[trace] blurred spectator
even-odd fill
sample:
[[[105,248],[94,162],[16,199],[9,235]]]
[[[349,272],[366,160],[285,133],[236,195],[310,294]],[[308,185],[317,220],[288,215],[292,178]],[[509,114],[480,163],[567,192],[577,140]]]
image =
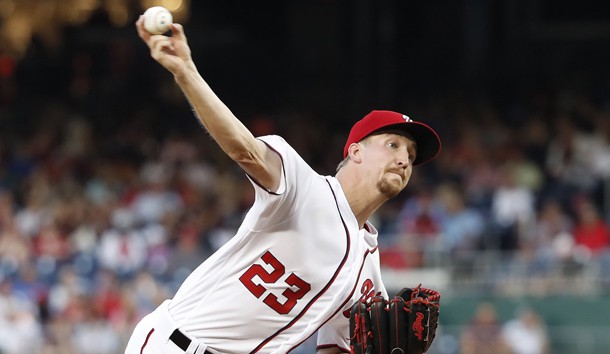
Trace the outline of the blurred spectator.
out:
[[[443,241],[439,237],[441,229],[441,206],[430,187],[425,186],[417,190],[414,195],[406,200],[395,219],[396,236],[390,240],[384,240],[383,246],[380,242],[382,266],[400,269],[425,266],[427,261],[423,258],[427,255],[433,256],[442,245],[436,246]]]
[[[65,318],[61,317],[52,317],[45,324],[45,342],[43,346],[42,353],[47,354],[77,354],[72,341],[74,333],[69,321]]]
[[[539,213],[538,211],[534,225],[525,231],[520,251],[520,261],[530,266],[527,269],[529,276],[539,276],[537,283],[531,285],[541,285],[545,283],[545,279],[540,277],[548,277],[553,272],[553,268],[558,269],[562,269],[567,266],[572,262],[572,256],[574,245],[574,239],[572,233],[573,221],[558,201],[554,199],[543,200]]]
[[[573,230],[574,240],[578,249],[583,251],[585,257],[594,257],[607,250],[610,243],[610,228],[606,221],[601,216],[595,204],[590,200],[586,198],[582,198],[575,202],[576,216],[576,223]]]
[[[541,167],[535,163],[527,156],[526,156],[523,148],[517,145],[511,145],[510,147],[505,149],[506,159],[504,163],[505,171],[509,175],[513,176],[515,185],[519,187],[522,187],[534,193],[538,192],[542,187],[544,175]]]
[[[610,176],[610,112],[606,111],[602,111],[597,113],[593,119],[594,126],[593,130],[594,134],[594,139],[591,157],[592,167],[592,171],[598,178],[607,180]]]
[[[42,178],[32,178],[32,188],[26,197],[26,204],[16,211],[15,219],[16,225],[20,233],[25,237],[29,239],[33,238],[40,230],[42,226],[50,221],[50,215],[48,201],[45,200],[45,196],[49,193],[49,187],[46,181]]]
[[[498,318],[495,306],[491,303],[485,302],[478,305],[473,316],[467,323],[463,329],[460,336],[460,354],[512,354],[509,347],[505,343],[502,337],[502,325]]]
[[[71,245],[68,238],[68,235],[64,233],[56,223],[53,222],[48,224],[43,225],[33,240],[32,245],[35,256],[40,259],[45,259],[49,265],[56,265],[64,261],[68,260],[72,252]]]
[[[0,277],[16,274],[21,267],[25,267],[27,263],[31,261],[32,252],[31,247],[31,243],[29,239],[24,238],[18,229],[14,218],[8,217],[0,228]]]
[[[511,354],[544,354],[549,352],[550,348],[549,339],[546,326],[538,313],[533,308],[520,308],[515,318],[508,321],[503,325],[502,332],[502,336],[507,346],[512,350]]]
[[[551,193],[561,198],[562,202],[567,202],[572,194],[579,192],[584,193],[588,193],[594,190],[597,185],[596,176],[591,173],[592,166],[591,157],[594,151],[594,139],[589,135],[578,129],[573,120],[573,117],[568,114],[564,113],[555,118],[555,134],[550,143],[547,158],[545,165],[552,179],[550,187]]]
[[[39,320],[44,322],[48,319],[47,302],[48,298],[49,286],[40,280],[36,268],[33,264],[29,263],[19,268],[19,272],[16,276],[12,278],[12,283],[13,293],[17,296],[25,299],[35,305]]]
[[[6,223],[12,223],[14,218],[15,204],[13,193],[0,187],[0,230],[5,227]]]
[[[103,270],[98,273],[94,283],[91,286],[93,290],[90,296],[92,301],[88,308],[93,310],[93,316],[99,316],[115,328],[124,328],[123,324],[128,317],[124,306],[118,278],[115,272]]]
[[[183,206],[183,202],[176,190],[170,187],[171,180],[174,176],[174,170],[171,165],[160,161],[149,161],[143,165],[140,174],[145,188],[137,192],[130,204],[130,209],[133,211],[136,223],[140,224],[151,223],[160,223],[167,217],[180,212]]]
[[[112,227],[102,232],[100,236],[97,252],[101,267],[115,272],[123,277],[129,277],[143,267],[146,261],[147,251],[148,245],[144,236],[136,227],[134,216],[130,210],[123,208],[114,210],[112,217]]]
[[[189,213],[177,231],[177,238],[176,243],[169,258],[168,275],[175,280],[180,282],[197,267],[212,253],[211,246],[206,244],[206,237],[204,228],[205,216],[194,213]]]
[[[442,206],[442,213],[440,221],[442,242],[446,253],[450,256],[451,263],[459,270],[471,271],[476,252],[480,249],[483,233],[485,229],[485,222],[483,217],[477,209],[468,207],[465,203],[464,196],[458,186],[451,184],[445,184],[437,187],[437,198],[440,202]]]
[[[120,353],[122,343],[120,342],[120,338],[109,326],[104,320],[98,317],[92,317],[84,320],[75,328],[74,333],[71,337],[73,341],[76,352],[86,354],[113,354]],[[94,345],[93,343],[98,343]]]
[[[74,304],[78,298],[90,292],[91,290],[91,285],[89,281],[79,276],[78,274],[72,266],[63,266],[59,271],[58,279],[50,286],[48,298],[48,309],[51,317],[63,317],[66,319],[71,318],[74,314]]]
[[[435,197],[432,188],[425,186],[417,190],[413,196],[407,199],[401,209],[396,221],[399,225],[395,228],[401,232],[424,237],[436,237],[440,229],[441,206],[439,202]]]
[[[532,190],[517,184],[515,171],[510,169],[510,166],[504,166],[501,177],[500,183],[493,193],[491,209],[491,221],[493,224],[493,239],[485,246],[503,251],[515,251],[519,246],[520,240],[527,228],[531,227],[534,217],[535,196]]]
[[[90,354],[115,354],[123,350],[120,338],[112,327],[112,323],[105,317],[99,306],[93,306],[83,305],[83,309],[84,315],[73,328],[73,333],[71,340],[77,353]]]
[[[12,282],[8,279],[0,280],[0,353],[12,354],[35,353],[39,351],[43,343],[42,328],[38,318],[37,304],[27,297],[16,294],[13,290]]]

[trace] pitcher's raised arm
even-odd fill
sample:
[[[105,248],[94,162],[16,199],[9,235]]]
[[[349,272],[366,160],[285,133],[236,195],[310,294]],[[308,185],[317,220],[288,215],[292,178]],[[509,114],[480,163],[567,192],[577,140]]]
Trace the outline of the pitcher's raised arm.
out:
[[[187,98],[200,122],[227,155],[236,162],[253,178],[260,184],[271,191],[276,191],[279,185],[281,170],[281,158],[274,152],[268,148],[266,144],[256,138],[219,98],[210,87],[200,74],[191,56],[191,51],[182,25],[175,23],[170,25],[171,35],[152,35],[143,28],[143,18],[141,17],[136,21],[136,26],[139,36],[149,48],[151,57],[173,74],[175,80]]]

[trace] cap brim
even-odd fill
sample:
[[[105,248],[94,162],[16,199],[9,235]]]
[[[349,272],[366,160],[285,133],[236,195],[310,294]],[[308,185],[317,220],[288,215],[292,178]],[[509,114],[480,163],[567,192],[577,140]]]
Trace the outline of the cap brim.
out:
[[[415,166],[423,164],[432,160],[440,153],[441,147],[441,142],[439,136],[432,128],[425,124],[418,122],[407,122],[409,123],[404,123],[386,126],[376,131],[377,132],[384,131],[382,130],[396,129],[402,130],[408,133],[415,141],[417,145],[417,155],[413,165]]]

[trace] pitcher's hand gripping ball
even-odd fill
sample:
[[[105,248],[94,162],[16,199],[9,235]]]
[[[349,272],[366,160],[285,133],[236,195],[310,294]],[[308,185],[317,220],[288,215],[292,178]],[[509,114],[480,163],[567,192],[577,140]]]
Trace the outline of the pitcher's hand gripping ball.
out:
[[[434,340],[438,324],[440,301],[440,294],[433,290],[420,287],[413,288],[404,288],[393,298],[388,301],[382,297],[376,297],[369,305],[359,300],[352,308],[350,319],[350,330],[351,334],[350,345],[352,354],[422,354],[426,352]]]
[[[143,25],[146,31],[154,35],[162,34],[168,31],[170,26],[173,21],[173,17],[169,10],[161,6],[154,6],[147,9],[143,14],[144,19],[143,21]]]

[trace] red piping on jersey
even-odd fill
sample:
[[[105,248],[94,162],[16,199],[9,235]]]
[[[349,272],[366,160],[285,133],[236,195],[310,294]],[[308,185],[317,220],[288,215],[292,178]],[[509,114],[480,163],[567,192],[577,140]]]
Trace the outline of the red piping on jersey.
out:
[[[141,354],[143,353],[143,351],[147,344],[149,340],[149,339],[155,330],[153,327],[151,330],[146,337],[146,338],[141,348],[140,353]]]
[[[346,299],[334,313],[316,329],[316,331],[318,330],[338,313],[349,301],[352,297],[355,291],[358,284],[357,280],[352,289],[352,290],[348,297]],[[358,278],[356,279],[360,279],[361,273],[364,267],[365,262],[368,255],[374,253],[377,249],[378,247],[373,248],[375,249],[369,250],[367,249],[364,254],[363,260],[358,274]],[[337,345],[333,345],[341,349],[343,349]],[[320,346],[320,348],[326,347],[324,346]],[[333,346],[330,344],[326,345],[329,346]],[[290,350],[297,348],[295,347]],[[302,342],[298,344],[302,344]]]
[[[262,349],[265,345],[284,331],[291,327],[300,319],[315,302],[319,298],[327,291],[335,280],[348,259],[350,247],[351,247],[349,230],[340,212],[338,202],[335,194],[329,182],[326,180],[327,183],[335,200],[337,210],[344,228],[347,241],[346,251],[340,264],[330,280],[325,286],[303,309],[300,313],[296,316],[286,325],[277,331],[258,345],[251,353],[255,353]],[[289,350],[290,351],[297,347],[294,347]],[[314,331],[312,335],[316,332]]]

